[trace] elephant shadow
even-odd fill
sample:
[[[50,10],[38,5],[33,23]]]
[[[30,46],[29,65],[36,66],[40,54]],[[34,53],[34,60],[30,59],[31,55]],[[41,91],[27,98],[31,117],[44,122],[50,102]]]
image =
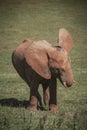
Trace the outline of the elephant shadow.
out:
[[[0,106],[5,106],[19,108],[17,107],[21,108],[19,107],[27,109],[28,108],[30,103],[29,100],[24,100],[22,101],[15,98],[10,98],[6,99],[0,99]],[[42,106],[38,106],[38,109],[42,111],[47,111],[47,109],[46,109]]]
[[[15,107],[22,107],[27,108],[29,104],[29,102],[30,101],[26,100],[21,101],[15,98],[9,98],[7,99],[0,99],[0,105],[2,106]]]

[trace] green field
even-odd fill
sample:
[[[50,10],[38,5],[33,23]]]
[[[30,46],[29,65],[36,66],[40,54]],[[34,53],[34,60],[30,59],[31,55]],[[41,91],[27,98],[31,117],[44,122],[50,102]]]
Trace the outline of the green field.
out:
[[[87,1],[85,0],[0,0],[0,130],[87,130]],[[28,103],[29,97],[29,89],[27,85],[19,76],[12,65],[11,58],[12,53],[15,47],[17,47],[24,39],[29,38],[36,40],[44,39],[53,44],[56,45],[56,41],[58,36],[58,30],[63,27],[70,31],[72,35],[73,39],[74,45],[71,55],[72,67],[76,83],[70,88],[65,89],[58,81],[57,94],[57,102],[59,109],[59,113],[54,113],[47,110],[45,111],[30,112],[26,109],[25,109]],[[43,95],[41,85],[39,88],[41,95]]]

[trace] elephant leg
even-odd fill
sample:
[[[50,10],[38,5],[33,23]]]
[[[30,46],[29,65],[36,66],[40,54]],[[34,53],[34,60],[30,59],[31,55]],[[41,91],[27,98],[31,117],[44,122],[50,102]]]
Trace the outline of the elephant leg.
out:
[[[42,84],[43,88],[43,100],[45,105],[48,106],[49,106],[49,99],[50,97],[49,92],[49,88],[48,83],[46,84]]]
[[[36,111],[38,106],[38,85],[33,84],[35,85],[30,86],[30,103],[28,109],[31,111]]]
[[[50,97],[49,106],[49,110],[56,112],[58,112],[57,102],[57,98],[56,100],[57,96],[56,98],[57,94],[56,88],[57,86],[57,82],[56,78],[52,78],[49,83],[49,87]]]
[[[38,105],[38,109],[42,109],[43,110],[42,104],[42,100],[41,96],[39,92],[37,92]]]

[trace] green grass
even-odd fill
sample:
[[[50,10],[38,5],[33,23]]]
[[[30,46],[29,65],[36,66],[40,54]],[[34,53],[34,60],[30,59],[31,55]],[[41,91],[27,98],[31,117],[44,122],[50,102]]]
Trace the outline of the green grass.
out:
[[[78,0],[43,0],[45,1],[40,0],[34,1],[36,0],[14,0],[16,1],[8,0],[0,0],[0,130],[58,130],[87,130],[87,9],[87,4],[86,0],[82,1]],[[60,27],[64,27],[70,31],[73,37],[74,47],[71,54],[72,66],[76,83],[70,88],[65,89],[58,81],[57,98],[59,110],[59,113],[55,113],[48,111],[44,111],[30,112],[25,108],[28,103],[29,95],[29,89],[26,84],[18,75],[12,65],[11,61],[11,57],[13,49],[19,45],[24,39],[29,38],[34,39],[32,40],[44,39],[52,43],[52,44],[56,44],[56,40],[58,36],[58,31]],[[41,85],[39,90],[42,96],[42,90]]]

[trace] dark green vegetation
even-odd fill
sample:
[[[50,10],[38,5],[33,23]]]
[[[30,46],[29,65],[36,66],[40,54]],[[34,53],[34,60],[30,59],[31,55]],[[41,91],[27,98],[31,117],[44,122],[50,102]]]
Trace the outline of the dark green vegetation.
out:
[[[87,128],[87,4],[86,0],[58,0],[0,0],[0,130],[86,130]],[[56,40],[58,35],[58,28],[64,27],[70,31],[73,37],[74,47],[71,54],[72,66],[76,82],[73,87],[65,89],[60,83],[58,83],[57,94],[59,110],[59,113],[54,113],[47,111],[40,111],[32,113],[25,109],[28,102],[29,96],[29,90],[26,84],[18,75],[14,69],[11,62],[11,56],[13,49],[19,45],[25,38],[30,38],[36,40],[40,39],[44,39],[52,43],[52,44],[56,44]],[[40,92],[42,96],[42,89],[40,85]]]

